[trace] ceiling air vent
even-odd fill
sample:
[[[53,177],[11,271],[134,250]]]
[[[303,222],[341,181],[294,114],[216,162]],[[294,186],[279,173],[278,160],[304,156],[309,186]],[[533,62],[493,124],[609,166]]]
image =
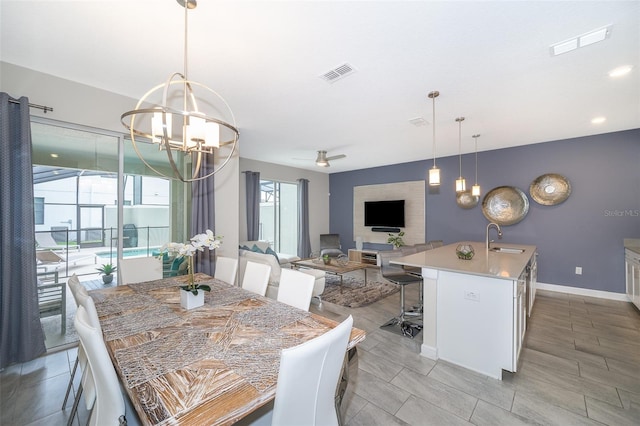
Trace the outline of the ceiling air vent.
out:
[[[410,123],[418,127],[420,126],[424,126],[427,124],[426,120],[422,117],[417,117],[409,120],[409,124]]]
[[[356,71],[354,67],[347,63],[338,66],[320,75],[322,79],[329,83],[332,83],[349,75],[350,75]]]

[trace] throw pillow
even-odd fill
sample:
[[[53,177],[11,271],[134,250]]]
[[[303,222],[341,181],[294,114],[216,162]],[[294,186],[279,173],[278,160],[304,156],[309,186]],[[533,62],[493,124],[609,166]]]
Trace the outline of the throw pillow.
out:
[[[265,252],[256,245],[254,244],[252,248],[251,247],[251,251],[258,253],[264,254]]]
[[[243,245],[239,246],[240,251],[241,250],[244,250],[251,251],[251,250],[248,246],[244,245]]]
[[[279,259],[276,252],[270,247],[268,247],[265,253],[266,254],[270,254],[274,256],[278,262],[279,264]]]

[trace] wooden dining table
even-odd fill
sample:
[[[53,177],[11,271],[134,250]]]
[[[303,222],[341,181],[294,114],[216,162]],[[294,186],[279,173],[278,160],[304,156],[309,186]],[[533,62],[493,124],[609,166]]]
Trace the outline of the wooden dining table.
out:
[[[169,278],[90,291],[97,309],[106,345],[119,377],[142,423],[146,425],[227,425],[235,422],[272,400],[275,396],[281,350],[298,345],[322,334],[336,326],[337,322],[252,293],[202,274],[196,274],[196,281],[211,286],[211,292],[205,292],[205,305],[188,311],[180,307],[180,286],[185,284],[186,276]],[[365,338],[365,331],[353,328],[348,346],[350,350]]]

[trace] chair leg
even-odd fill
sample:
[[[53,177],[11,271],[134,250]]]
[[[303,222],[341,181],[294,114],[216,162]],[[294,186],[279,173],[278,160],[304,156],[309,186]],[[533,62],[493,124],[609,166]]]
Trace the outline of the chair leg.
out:
[[[415,312],[423,313],[423,308],[424,304],[423,299],[423,282],[419,282],[419,301],[418,305],[414,306],[412,311]]]
[[[422,325],[413,323],[405,320],[405,316],[417,316],[421,315],[421,313],[405,311],[405,296],[404,285],[400,284],[400,315],[391,319],[381,326],[381,328],[392,326],[399,326],[401,334],[406,337],[412,338],[416,336],[422,329]]]
[[[83,390],[82,384],[80,384],[74,400],[74,402],[70,415],[67,425],[67,426],[71,426],[74,418],[77,413],[77,411],[80,400]]]
[[[69,394],[73,385],[74,378],[76,373],[79,362],[79,360],[77,356],[76,358],[73,369],[72,370],[70,379],[66,392],[62,407],[62,410],[64,410],[66,406]]]

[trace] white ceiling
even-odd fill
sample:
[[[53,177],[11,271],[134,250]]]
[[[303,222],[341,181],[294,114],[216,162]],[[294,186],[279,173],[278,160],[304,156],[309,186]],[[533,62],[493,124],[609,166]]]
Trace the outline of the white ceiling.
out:
[[[441,92],[436,101],[436,157],[458,154],[458,116],[467,117],[462,125],[462,152],[474,152],[473,134],[480,133],[479,150],[487,150],[636,128],[640,128],[640,2],[636,1],[348,1],[232,1],[200,0],[198,7],[189,14],[189,77],[218,91],[232,107],[240,133],[241,157],[320,171],[337,172],[432,158],[432,105],[426,94],[434,89]],[[0,60],[136,98],[183,67],[183,10],[174,0],[54,1],[0,0]],[[603,41],[553,58],[550,53],[551,45],[607,25],[612,25],[610,36]],[[330,85],[318,76],[346,62],[358,71]],[[347,158],[334,161],[328,169],[317,168],[313,161],[317,150],[328,150],[328,156],[347,154]],[[614,80],[607,72],[621,65],[633,65],[632,73]],[[428,124],[417,128],[408,121],[422,116]],[[593,125],[590,120],[598,115],[607,117],[605,124]]]

